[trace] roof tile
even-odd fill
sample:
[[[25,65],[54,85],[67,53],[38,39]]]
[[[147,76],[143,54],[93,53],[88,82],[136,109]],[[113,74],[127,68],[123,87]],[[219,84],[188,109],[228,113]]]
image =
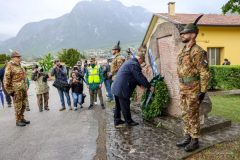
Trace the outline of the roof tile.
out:
[[[240,16],[238,15],[229,15],[211,14],[204,14],[204,15],[200,20],[198,23],[198,25],[209,25],[226,26],[240,26]],[[155,15],[165,19],[174,23],[184,24],[193,23],[198,16],[202,14],[176,14],[173,16],[172,16],[167,13],[156,13]]]

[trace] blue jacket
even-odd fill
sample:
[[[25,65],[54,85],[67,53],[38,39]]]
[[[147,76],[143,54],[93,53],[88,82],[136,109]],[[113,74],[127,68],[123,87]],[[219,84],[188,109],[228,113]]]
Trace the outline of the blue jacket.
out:
[[[123,98],[129,99],[130,97],[137,85],[142,86],[143,86],[146,88],[150,88],[151,86],[151,85],[143,74],[141,70],[141,67],[136,58],[133,58],[124,63],[123,64],[120,68],[113,83],[112,89],[112,93],[116,96]]]
[[[6,66],[4,66],[4,67],[0,69],[0,78],[1,82],[3,82],[5,71]]]
[[[55,68],[53,68],[51,72],[51,76],[55,76],[55,79],[58,80],[67,81],[68,79],[67,74],[67,70],[63,65],[61,69]]]

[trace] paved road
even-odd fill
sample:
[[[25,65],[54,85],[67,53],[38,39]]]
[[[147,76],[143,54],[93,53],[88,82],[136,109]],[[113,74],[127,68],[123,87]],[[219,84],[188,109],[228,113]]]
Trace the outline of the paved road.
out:
[[[4,108],[0,107],[0,160],[88,160],[93,159],[97,151],[97,146],[96,141],[98,137],[98,117],[96,112],[103,113],[103,111],[99,109],[91,110],[87,110],[89,100],[87,99],[83,109],[76,111],[71,111],[67,110],[62,112],[57,111],[61,106],[57,92],[55,88],[51,88],[50,93],[49,107],[51,111],[38,112],[38,108],[36,104],[36,97],[34,93],[34,83],[32,83],[29,92],[29,100],[31,111],[25,114],[26,119],[31,120],[31,124],[29,126],[21,128],[15,126],[14,108]]]
[[[106,160],[107,158],[110,160],[144,160],[148,159],[153,160],[166,159],[170,160],[179,159],[189,155],[182,150],[176,147],[174,143],[178,140],[179,136],[162,128],[157,128],[144,122],[140,116],[133,113],[133,119],[141,123],[139,126],[131,127],[125,127],[118,129],[113,126],[113,114],[111,108],[115,103],[108,103],[107,110],[102,110],[99,106],[92,110],[87,110],[89,99],[88,95],[83,109],[76,111],[71,111],[67,110],[59,113],[60,103],[56,88],[51,88],[50,93],[50,111],[38,112],[38,108],[36,104],[36,96],[34,93],[34,84],[30,84],[29,97],[31,111],[26,113],[26,119],[32,120],[29,126],[21,128],[15,126],[14,108],[4,108],[0,107],[0,160],[93,160]],[[220,130],[203,135],[200,143],[201,149],[208,146],[236,137],[240,132],[240,125],[237,124],[224,130]]]

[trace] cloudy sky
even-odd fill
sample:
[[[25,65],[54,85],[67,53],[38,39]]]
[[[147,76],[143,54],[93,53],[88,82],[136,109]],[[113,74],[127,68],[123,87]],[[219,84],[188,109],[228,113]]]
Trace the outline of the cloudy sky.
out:
[[[4,34],[12,36],[15,36],[24,24],[35,21],[39,21],[48,18],[55,18],[60,16],[66,13],[69,13],[74,6],[81,0],[0,0],[0,35]],[[195,0],[173,0],[176,4],[176,12],[181,13],[221,13],[221,6],[227,2],[227,0],[203,0],[199,1]],[[134,5],[141,6],[152,12],[167,12],[167,4],[171,0],[120,0],[125,6],[130,6]]]

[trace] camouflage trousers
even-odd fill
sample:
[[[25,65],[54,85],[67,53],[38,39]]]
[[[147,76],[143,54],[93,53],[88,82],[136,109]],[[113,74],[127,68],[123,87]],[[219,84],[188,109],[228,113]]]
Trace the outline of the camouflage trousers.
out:
[[[27,99],[27,94],[26,90],[19,90],[14,92],[13,100],[15,111],[16,121],[18,122],[24,119],[24,112],[26,107]]]
[[[48,92],[41,94],[37,94],[37,100],[38,106],[40,110],[43,109],[43,105],[44,105],[44,109],[48,109],[48,104],[49,96],[49,92]]]
[[[192,138],[199,138],[200,134],[200,128],[199,111],[199,106],[200,108],[199,102],[197,98],[196,94],[180,94],[180,104],[182,112],[182,117],[184,125],[184,132],[185,134],[189,134]]]

